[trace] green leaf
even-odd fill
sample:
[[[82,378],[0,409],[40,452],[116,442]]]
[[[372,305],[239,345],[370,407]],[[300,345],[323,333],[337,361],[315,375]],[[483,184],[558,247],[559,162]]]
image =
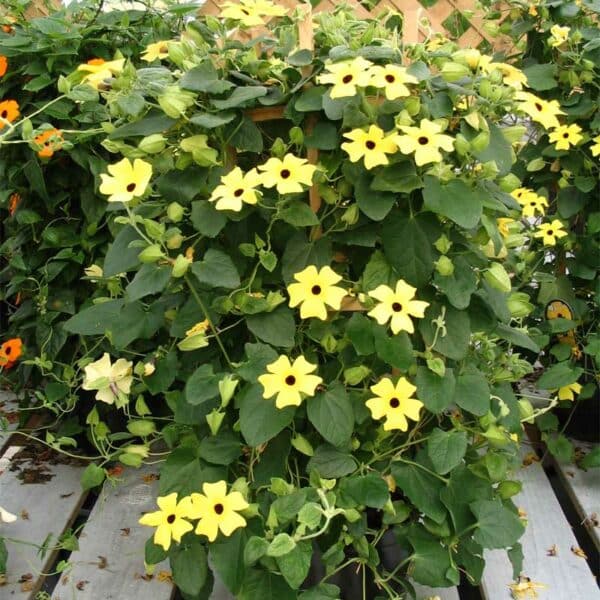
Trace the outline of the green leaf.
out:
[[[156,114],[146,117],[138,121],[132,122],[119,127],[109,134],[108,139],[115,140],[124,139],[130,137],[141,137],[166,131],[178,121],[163,114]]]
[[[556,389],[575,383],[581,376],[583,372],[583,369],[579,367],[574,367],[568,360],[554,365],[546,369],[537,382],[537,387],[540,389]]]
[[[366,356],[371,354],[375,351],[372,322],[370,319],[358,312],[355,311],[347,323],[345,333],[350,340],[356,352],[360,356]]]
[[[299,272],[309,265],[315,265],[318,269],[324,266],[330,266],[332,257],[331,240],[326,237],[323,237],[316,241],[308,242],[305,232],[299,232],[290,238],[286,246],[282,259],[282,272],[283,278],[286,283],[292,281],[294,274]]]
[[[452,369],[446,368],[444,377],[440,377],[425,366],[419,366],[417,369],[416,382],[418,399],[422,401],[427,409],[436,414],[440,413],[449,407],[453,400],[456,382]]]
[[[462,360],[466,355],[470,346],[471,333],[469,315],[467,311],[460,311],[452,307],[446,307],[445,316],[446,336],[441,331],[438,335],[433,350],[438,352],[454,360]],[[441,316],[442,309],[440,305],[432,303],[427,309],[425,313],[425,318],[420,320],[418,327],[422,334],[425,341],[428,345],[434,341],[435,329],[434,320]]]
[[[504,324],[500,322],[493,332],[501,338],[515,345],[529,350],[536,353],[540,351],[540,347],[525,333],[517,329]]]
[[[212,87],[219,78],[219,74],[210,60],[206,60],[199,65],[191,69],[184,74],[179,83],[179,85],[182,89],[197,92],[213,92]]]
[[[304,144],[308,148],[315,148],[323,150],[335,150],[340,144],[338,128],[334,124],[325,122],[319,122],[309,134],[305,136]]]
[[[133,227],[128,226],[121,229],[108,249],[104,260],[103,271],[104,276],[108,277],[135,269],[140,263],[138,256],[141,248],[135,246],[129,247],[132,242],[141,240],[140,236]]]
[[[305,580],[309,571],[313,552],[311,543],[307,541],[299,542],[290,552],[276,558],[277,565],[281,573],[292,589],[298,589]]]
[[[363,288],[366,292],[373,290],[381,284],[391,286],[395,281],[393,274],[393,270],[390,263],[381,251],[375,250],[372,254],[363,272],[362,278]]]
[[[545,436],[544,440],[550,452],[559,462],[566,463],[572,463],[575,452],[575,449],[571,441],[561,433],[558,434]]]
[[[191,267],[192,272],[198,281],[211,287],[217,287],[231,289],[237,288],[240,284],[240,279],[236,268],[230,257],[225,252],[210,248],[204,255],[202,261],[194,262]]]
[[[83,472],[81,476],[81,484],[84,491],[88,490],[102,484],[105,478],[106,474],[104,469],[93,463],[90,463]]]
[[[143,378],[144,383],[153,395],[166,392],[172,384],[177,374],[178,360],[176,351],[171,351],[165,356],[157,360],[155,366],[155,371],[151,376]]]
[[[379,170],[373,179],[371,185],[372,190],[384,192],[392,192],[406,194],[423,187],[423,180],[417,175],[413,161],[408,161],[390,165]]]
[[[147,540],[145,544],[144,555],[144,561],[149,565],[156,565],[164,561],[168,557],[168,553],[160,546],[156,545],[153,541],[153,536]]]
[[[285,207],[280,210],[278,214],[281,219],[290,224],[298,227],[319,225],[319,219],[307,203],[297,200],[291,200]]]
[[[425,176],[424,181],[425,185],[423,190],[424,208],[450,219],[460,226],[466,229],[471,229],[478,225],[482,214],[484,195],[483,191],[469,186],[461,180],[457,179],[451,181],[444,185],[436,178],[432,176]]]
[[[354,421],[354,414],[352,405],[344,387],[341,383],[337,382],[331,385],[327,391],[317,393],[313,398],[307,399],[307,412],[308,418],[325,440],[336,446],[342,446],[349,441],[353,431]]]
[[[237,594],[242,585],[246,571],[244,567],[244,551],[247,540],[247,535],[245,531],[238,529],[230,537],[220,536],[218,540],[210,544],[209,550],[211,566],[216,572],[227,588],[233,594]]]
[[[296,542],[286,533],[279,533],[272,540],[267,551],[267,556],[274,557],[280,557],[292,551],[296,546]]]
[[[104,335],[107,330],[111,329],[114,323],[118,320],[124,305],[124,300],[118,299],[96,304],[84,309],[69,319],[63,324],[63,328],[68,332],[81,335]]]
[[[235,131],[231,137],[230,144],[242,152],[246,152],[261,153],[263,149],[263,137],[261,132],[257,125],[248,117],[245,116],[240,125],[235,127]]]
[[[386,328],[377,324],[373,324],[373,332],[376,352],[378,357],[387,364],[393,367],[405,371],[414,363],[413,350],[410,338],[406,332],[401,332],[395,335],[388,335]]]
[[[126,299],[130,302],[138,300],[146,296],[162,292],[169,282],[171,275],[171,266],[159,266],[155,264],[144,264],[136,274],[134,278],[126,289]]]
[[[554,64],[538,64],[523,68],[523,72],[527,78],[528,86],[537,91],[543,91],[552,89],[558,86],[555,76],[558,67]]]
[[[169,555],[172,572],[174,581],[182,592],[193,596],[200,593],[206,581],[208,568],[206,551],[201,541],[198,537],[188,536],[186,541],[172,546]]]
[[[371,188],[371,178],[368,174],[363,173],[356,182],[354,192],[357,203],[360,209],[366,216],[375,221],[381,221],[387,216],[394,205],[396,200],[396,194],[385,192],[379,192]]]
[[[514,154],[510,142],[503,136],[501,128],[492,123],[489,123],[490,140],[488,146],[481,151],[472,153],[482,163],[493,161],[498,168],[500,176],[508,174],[512,168]]]
[[[337,478],[342,477],[356,470],[357,466],[353,457],[349,454],[335,448],[327,444],[324,444],[317,447],[307,466],[307,473],[315,469],[322,478]]]
[[[327,89],[325,86],[311,86],[302,92],[297,98],[294,104],[294,110],[301,112],[314,112],[322,110],[323,100],[323,95]]]
[[[261,385],[252,385],[243,390],[238,396],[238,403],[240,410],[240,424],[241,432],[249,446],[255,447],[273,438],[292,421],[295,413],[295,407],[287,407],[283,409],[276,408],[274,399],[265,399],[262,395],[263,390]]]
[[[600,467],[600,445],[596,445],[584,456],[578,464],[584,469],[596,468]]]
[[[253,315],[248,315],[246,319],[246,323],[249,330],[259,339],[275,346],[289,348],[293,347],[295,341],[296,325],[294,319],[293,312],[287,307],[282,306],[269,313],[260,313]]]
[[[434,276],[434,282],[446,295],[451,304],[457,309],[462,310],[469,307],[471,296],[477,288],[477,277],[473,268],[465,259],[459,256],[453,259],[454,270],[453,274],[449,276],[443,276],[436,272]]]
[[[379,509],[383,508],[390,499],[388,487],[386,482],[378,473],[371,473],[364,476],[360,476],[343,479],[340,483],[340,493],[352,500],[354,505],[361,505]]]
[[[242,446],[239,437],[233,433],[220,431],[217,436],[204,437],[200,442],[199,447],[199,453],[201,458],[210,463],[220,465],[228,465],[235,461],[242,453]]]
[[[243,564],[247,566],[252,566],[265,555],[269,546],[269,542],[264,538],[252,535],[246,544],[243,555]]]
[[[470,367],[463,373],[457,376],[456,386],[454,396],[454,402],[462,408],[477,416],[483,416],[490,410],[490,390],[485,376],[478,370],[474,367]]]
[[[512,576],[514,580],[517,580],[523,571],[524,555],[521,543],[515,543],[511,548],[507,550],[507,554],[513,568]]]
[[[253,569],[248,571],[241,589],[236,600],[295,600],[297,596],[295,592],[291,589],[283,577],[267,571]]]
[[[273,348],[265,344],[258,343],[254,344],[248,343],[244,346],[245,353],[249,360],[243,364],[236,370],[241,378],[249,382],[254,383],[258,376],[266,372],[266,365],[276,360],[278,355]]]
[[[193,449],[186,447],[180,447],[173,450],[160,468],[159,496],[164,496],[177,491],[179,496],[183,497],[201,489],[204,482],[215,482],[225,478],[225,469],[221,467],[202,467],[199,459]]]
[[[191,203],[191,213],[190,220],[195,229],[205,236],[210,238],[214,238],[220,233],[227,223],[227,218],[223,212],[216,209],[211,203],[206,200],[200,200]]]
[[[172,170],[167,172],[156,180],[156,186],[159,193],[167,200],[171,202],[175,201],[181,204],[186,205],[194,199],[207,184],[207,169],[194,165],[188,167],[183,170]]]
[[[265,96],[267,93],[267,88],[263,86],[253,86],[251,87],[239,87],[235,88],[232,94],[226,100],[221,100],[213,99],[212,102],[215,107],[220,110],[242,107],[247,105],[256,99]]]
[[[433,536],[425,530],[422,526],[415,524],[411,528],[407,537],[413,548],[413,555],[411,561],[411,576],[415,581],[424,585],[432,586],[436,587],[441,586],[447,587],[453,583],[447,579],[446,574],[451,567],[449,550],[441,544],[439,538]]]
[[[305,591],[299,596],[300,600],[338,600],[341,596],[341,592],[339,587],[332,584],[322,583]]]
[[[516,543],[524,532],[524,527],[518,516],[503,505],[500,500],[478,500],[470,504],[470,508],[477,518],[478,527],[475,532],[473,537],[475,541],[485,548],[504,548],[509,547]]]
[[[441,474],[446,474],[455,468],[462,460],[465,455],[468,443],[466,432],[450,431],[446,432],[436,427],[429,435],[427,443],[427,449],[428,455],[436,471]]]
[[[221,374],[214,374],[213,367],[209,364],[203,364],[194,371],[192,375],[188,378],[185,388],[185,398],[187,403],[194,406],[206,403],[219,395],[218,384],[221,378]],[[207,410],[206,415],[214,407],[207,405],[204,410]]]
[[[287,61],[290,65],[298,67],[303,66],[307,66],[311,64],[313,60],[313,54],[311,50],[307,49],[301,49],[291,54],[287,57]]]
[[[190,122],[193,124],[206,129],[212,129],[226,124],[234,120],[236,116],[235,112],[220,112],[218,113],[197,113],[190,117]]]

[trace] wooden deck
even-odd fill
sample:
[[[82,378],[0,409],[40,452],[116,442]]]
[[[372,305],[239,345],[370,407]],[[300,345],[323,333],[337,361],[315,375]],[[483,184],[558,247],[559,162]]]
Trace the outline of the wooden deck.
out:
[[[158,468],[124,469],[119,486],[106,482],[98,498],[87,500],[78,483],[84,466],[73,460],[59,461],[49,453],[32,452],[15,445],[7,445],[4,435],[5,446],[0,461],[0,506],[18,515],[19,519],[13,524],[0,524],[0,535],[40,544],[47,536],[52,535],[48,546],[53,548],[59,535],[74,529],[78,539],[78,549],[73,544],[72,552],[47,553],[41,558],[34,546],[9,544],[7,583],[0,588],[0,599],[35,600],[38,591],[43,590],[53,600],[175,600],[176,594],[171,582],[168,564],[157,565],[151,578],[145,575],[142,550],[150,531],[138,525],[138,516],[154,507],[157,490]],[[555,480],[562,486],[561,505],[546,471],[539,462],[533,462],[517,474],[524,484],[523,492],[516,498],[516,504],[527,514],[528,526],[522,541],[525,557],[523,573],[535,583],[539,600],[600,600],[600,590],[589,563],[580,547],[592,548],[595,552],[599,542],[598,515],[600,511],[600,474],[598,470],[585,472],[572,465],[554,467],[557,473]],[[486,554],[487,564],[481,587],[468,593],[469,600],[511,600],[512,569],[504,552],[494,551]],[[417,587],[419,599],[464,600],[468,596],[456,588],[437,590]],[[222,584],[217,581],[210,600],[233,600]],[[68,560],[72,567],[63,573],[53,574],[59,560]],[[563,509],[575,516],[576,523],[569,522]],[[536,596],[522,596],[523,600]]]

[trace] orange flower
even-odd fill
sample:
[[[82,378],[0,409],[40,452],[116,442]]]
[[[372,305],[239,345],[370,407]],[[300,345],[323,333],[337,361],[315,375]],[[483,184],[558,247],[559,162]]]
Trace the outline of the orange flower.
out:
[[[6,100],[1,102],[0,103],[0,130],[5,126],[7,122],[11,123],[20,116],[18,103],[14,100]]]
[[[8,62],[6,56],[2,55],[0,55],[0,77],[4,76],[7,70],[8,66]]]
[[[61,149],[63,144],[62,132],[57,129],[50,129],[52,130],[47,130],[35,137],[34,142],[39,147],[38,152],[38,156],[42,158],[49,158],[53,156],[54,152]]]
[[[0,368],[8,369],[12,368],[21,355],[22,353],[22,340],[19,338],[12,338],[5,342],[0,347]]]
[[[9,199],[9,206],[8,208],[10,216],[12,217],[15,213],[21,200],[21,196],[17,193],[12,193]]]
[[[14,28],[10,25],[6,24],[3,24],[2,27],[2,31],[5,33],[10,34],[14,32]]]

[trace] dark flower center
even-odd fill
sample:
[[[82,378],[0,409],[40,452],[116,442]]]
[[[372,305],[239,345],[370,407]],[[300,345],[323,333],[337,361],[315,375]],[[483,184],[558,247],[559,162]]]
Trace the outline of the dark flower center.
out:
[[[535,201],[531,201],[530,204],[530,206],[536,206],[537,204],[537,202]]]
[[[365,145],[367,149],[372,150],[376,147],[376,143],[371,140],[367,140],[369,141],[366,141]]]
[[[280,173],[281,178],[285,179],[289,178],[291,174],[289,170],[287,169],[283,169]]]
[[[322,289],[319,285],[314,285],[313,287],[312,285],[311,291],[313,295],[318,295],[321,293]]]
[[[168,524],[172,524],[175,520],[176,519],[176,515],[174,514],[172,514],[167,517],[167,522]]]
[[[4,351],[4,352],[7,356],[11,354],[12,350],[12,349],[9,345]]]
[[[395,312],[401,312],[402,310],[402,305],[399,303],[398,302],[394,302],[392,305],[392,310]]]
[[[565,132],[562,137],[565,139],[568,139],[569,137],[569,133]]]
[[[349,74],[348,74],[344,76],[342,80],[343,83],[346,84],[350,83],[353,79],[353,75]]]
[[[534,105],[537,110],[541,112],[543,110],[543,106],[539,103],[535,103]]]
[[[220,515],[224,512],[224,508],[222,504],[220,503],[218,503],[214,505],[214,510],[216,514]]]
[[[554,233],[552,229],[546,231],[547,235],[551,236],[555,234]]]
[[[0,112],[0,116],[4,119],[6,119],[8,115],[8,111],[7,110],[3,110],[1,114]]]
[[[244,192],[245,191],[241,188],[235,190],[234,195],[236,197],[240,197]]]
[[[417,141],[421,145],[426,145],[429,143],[429,139],[425,136],[420,136]]]
[[[389,74],[385,76],[385,80],[389,83],[393,83],[395,81],[395,77],[393,75]]]
[[[295,384],[296,383],[296,379],[294,375],[289,375],[285,378],[285,382],[286,384],[291,386]]]
[[[130,193],[134,191],[136,187],[136,183],[129,183],[126,188],[127,192],[131,192]]]
[[[400,402],[398,398],[394,397],[390,399],[389,402],[390,407],[395,408],[397,408],[400,404]]]

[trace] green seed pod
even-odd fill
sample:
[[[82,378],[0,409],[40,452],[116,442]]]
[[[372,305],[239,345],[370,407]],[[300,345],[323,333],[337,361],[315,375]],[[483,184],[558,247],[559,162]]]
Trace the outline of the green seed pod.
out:
[[[155,154],[161,152],[165,149],[166,145],[166,138],[160,134],[153,134],[143,138],[138,145],[138,149],[148,154]]]
[[[435,263],[436,271],[441,275],[446,277],[451,276],[454,272],[454,265],[451,259],[444,255],[442,255]]]
[[[170,220],[175,223],[179,222],[182,220],[185,210],[183,206],[176,202],[171,202],[167,208],[167,215]]]
[[[191,265],[191,261],[181,254],[179,254],[175,260],[172,271],[172,276],[175,278],[180,278],[184,276]]]
[[[159,244],[152,244],[140,252],[138,256],[139,260],[143,263],[147,264],[156,262],[161,259],[165,256]]]

